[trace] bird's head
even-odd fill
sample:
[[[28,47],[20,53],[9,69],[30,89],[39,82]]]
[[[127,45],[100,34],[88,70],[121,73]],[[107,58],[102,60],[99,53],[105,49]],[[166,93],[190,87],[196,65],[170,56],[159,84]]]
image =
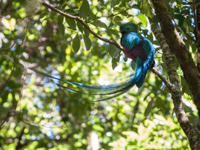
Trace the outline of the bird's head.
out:
[[[138,33],[138,27],[135,23],[131,22],[126,22],[128,23],[124,23],[120,25],[120,32],[123,33],[133,32]]]

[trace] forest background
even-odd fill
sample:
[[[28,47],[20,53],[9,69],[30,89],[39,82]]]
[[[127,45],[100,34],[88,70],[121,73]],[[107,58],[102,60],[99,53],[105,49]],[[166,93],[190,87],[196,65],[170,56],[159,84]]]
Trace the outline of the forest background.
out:
[[[200,0],[187,1],[175,0],[135,0],[131,1],[109,0],[51,0],[47,1],[37,0],[24,1],[0,0],[0,119],[0,149],[35,149],[39,150],[46,149],[68,149],[72,150],[87,149],[130,149],[195,149],[200,149],[199,116],[200,104]],[[92,85],[102,85],[122,82],[134,74],[134,63],[124,57],[121,51],[119,25],[124,21],[130,21],[139,25],[139,33],[150,40],[155,46],[155,67],[148,72],[144,85],[139,91],[136,86],[124,94],[108,101],[98,102],[93,102],[103,97],[98,95],[73,93],[57,86],[55,82],[46,77],[36,73],[28,68],[36,68],[43,72],[65,80]],[[80,90],[73,86],[61,83],[69,88]]]

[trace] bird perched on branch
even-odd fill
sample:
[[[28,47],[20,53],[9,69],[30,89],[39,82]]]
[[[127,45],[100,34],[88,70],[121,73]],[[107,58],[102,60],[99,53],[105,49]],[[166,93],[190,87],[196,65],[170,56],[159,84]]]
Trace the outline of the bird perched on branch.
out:
[[[126,56],[126,57],[130,58],[134,61],[136,61],[135,75],[132,81],[132,84],[136,84],[139,89],[142,85],[143,85],[147,71],[147,70],[152,68],[154,64],[154,55],[155,51],[153,46],[151,42],[147,39],[139,34],[138,33],[138,29],[137,25],[131,22],[127,22],[129,23],[122,24],[120,27],[120,30],[122,34],[121,40],[121,44],[124,48],[124,53]]]
[[[120,31],[122,34],[121,41],[121,45],[122,45],[124,49],[123,51],[126,57],[131,59],[136,62],[135,74],[131,78],[126,81],[122,83],[103,86],[86,85],[81,83],[73,83],[75,82],[65,81],[65,82],[72,85],[76,85],[78,87],[91,91],[95,92],[95,94],[102,95],[108,95],[113,94],[113,96],[106,98],[100,100],[106,100],[120,95],[126,92],[135,85],[139,88],[143,85],[147,71],[153,67],[154,65],[154,55],[155,51],[153,46],[151,42],[147,39],[138,33],[138,26],[131,22],[127,22],[129,23],[125,23],[120,26]],[[66,89],[70,91],[79,93],[83,93],[85,92],[75,91],[77,90],[70,89],[59,84],[57,84],[57,85]],[[39,73],[47,76],[51,78],[57,79],[61,81],[61,79],[56,78],[52,76],[39,72]]]

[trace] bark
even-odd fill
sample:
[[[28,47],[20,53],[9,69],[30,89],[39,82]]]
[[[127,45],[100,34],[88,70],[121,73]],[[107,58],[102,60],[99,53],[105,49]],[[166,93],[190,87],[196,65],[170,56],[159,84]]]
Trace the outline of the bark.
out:
[[[184,42],[182,40],[178,34],[172,23],[171,19],[168,12],[167,7],[164,0],[152,0],[155,8],[155,11],[159,19],[162,30],[162,33],[158,26],[157,27],[152,29],[157,39],[160,44],[163,51],[163,56],[164,56],[170,81],[174,86],[170,91],[172,96],[173,101],[176,115],[180,125],[188,138],[190,145],[191,149],[196,150],[200,149],[200,140],[199,142],[200,135],[196,130],[194,126],[191,125],[185,112],[183,108],[182,99],[181,88],[180,84],[179,77],[176,70],[177,70],[175,60],[175,55],[179,61],[179,62],[184,73],[184,77],[185,77],[194,97],[194,101],[200,113],[200,105],[198,101],[200,98],[198,94],[200,87],[199,79],[197,75],[198,74],[198,70],[193,61],[190,53],[188,52]],[[194,78],[194,81],[190,80]]]
[[[193,3],[194,8],[193,8],[195,20],[195,33],[197,44],[197,50],[198,48],[196,56],[197,62],[197,67],[200,74],[200,0],[197,0],[195,1],[196,3],[197,4]],[[196,5],[196,10],[195,8]]]
[[[174,105],[174,109],[179,123],[181,127],[185,133],[188,138],[190,145],[191,148],[193,149],[198,147],[199,140],[198,140],[200,136],[198,132],[196,131],[194,126],[191,125],[188,119],[188,117],[185,111],[184,111],[182,99],[182,93],[179,78],[177,71],[175,59],[175,57],[170,50],[168,45],[167,44],[161,31],[158,27],[151,30],[153,31],[155,36],[160,44],[161,48],[162,48],[163,54],[167,68],[167,72],[171,83],[173,84],[173,88],[170,90],[172,97]],[[197,140],[194,140],[195,139]]]
[[[175,55],[179,62],[185,78],[193,95],[194,103],[196,104],[200,117],[200,80],[199,73],[197,67],[194,62],[185,44],[179,35],[172,22],[172,20],[169,14],[165,0],[152,0],[155,10],[155,12],[159,20],[161,27],[162,32],[168,45],[169,45],[170,49]]]

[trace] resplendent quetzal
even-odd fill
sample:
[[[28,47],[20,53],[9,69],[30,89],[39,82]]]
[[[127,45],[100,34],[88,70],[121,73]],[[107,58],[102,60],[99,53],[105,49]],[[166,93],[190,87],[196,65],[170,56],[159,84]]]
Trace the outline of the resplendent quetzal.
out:
[[[78,87],[94,92],[94,95],[108,95],[112,94],[112,96],[107,98],[101,99],[102,100],[106,100],[120,95],[126,92],[135,85],[139,88],[143,85],[147,71],[147,70],[152,68],[154,64],[154,52],[155,54],[154,48],[151,42],[147,39],[139,34],[137,25],[131,22],[127,22],[129,23],[125,23],[120,26],[120,31],[122,34],[121,40],[121,44],[124,48],[124,52],[125,56],[131,59],[136,62],[135,75],[130,78],[126,81],[118,84],[114,84],[103,86],[86,85],[81,83],[76,83],[59,79],[55,77],[45,74],[36,70],[33,70],[39,73],[49,77],[50,78],[56,79],[60,81],[64,81],[64,82],[72,85],[76,85]],[[66,89],[72,92],[80,93],[84,93],[86,92],[82,92],[68,88],[59,84],[57,84],[57,85]]]
[[[154,52],[155,54],[154,48],[151,42],[147,39],[139,34],[138,33],[137,25],[131,22],[129,22],[121,25],[120,28],[121,34],[122,32],[121,44],[124,48],[124,52],[126,56],[126,57],[130,58],[134,61],[136,61],[136,65],[134,79],[133,77],[132,84],[134,84],[135,83],[139,89],[142,85],[143,85],[147,71],[147,70],[152,68],[154,64]]]

